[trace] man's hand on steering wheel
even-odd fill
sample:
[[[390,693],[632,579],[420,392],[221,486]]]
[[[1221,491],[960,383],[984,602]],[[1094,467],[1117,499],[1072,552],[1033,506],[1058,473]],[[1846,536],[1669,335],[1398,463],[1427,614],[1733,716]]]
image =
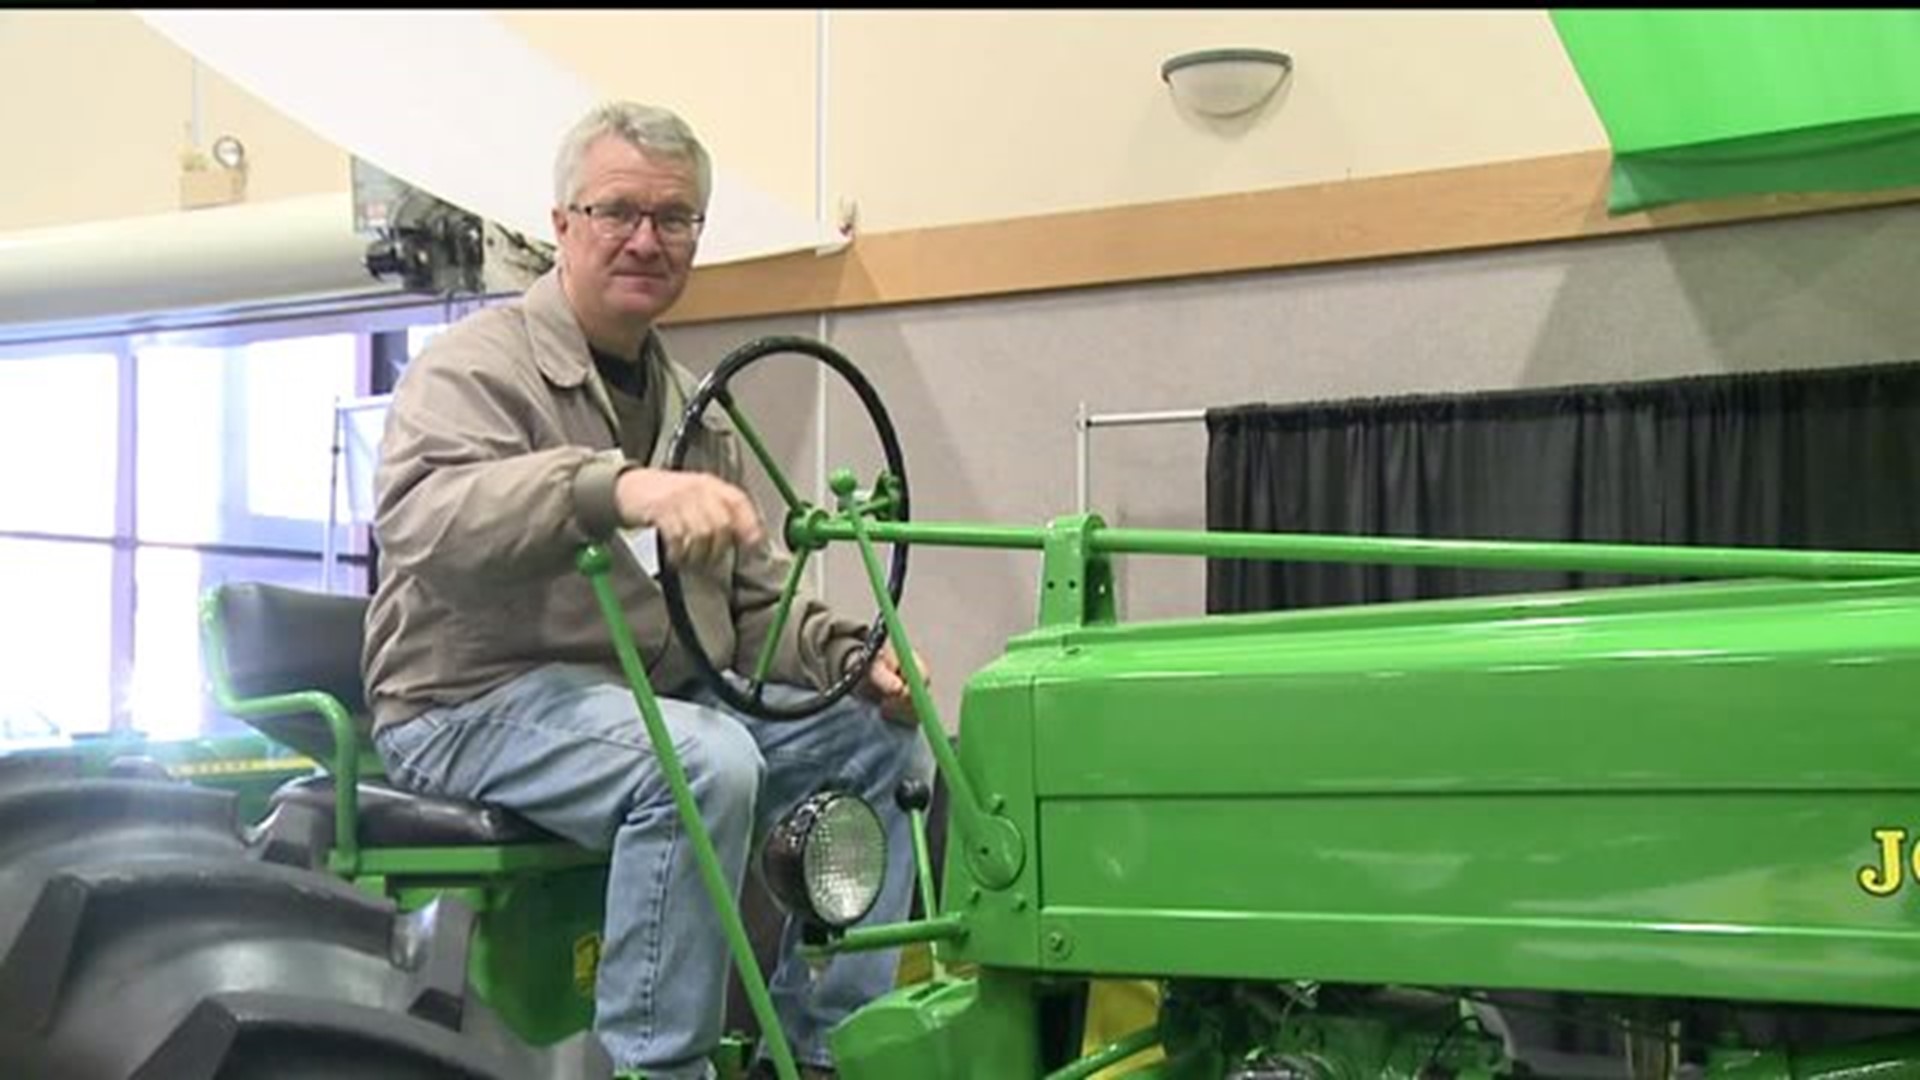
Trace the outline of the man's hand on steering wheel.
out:
[[[765,537],[757,507],[741,489],[711,474],[636,467],[622,473],[616,483],[615,496],[621,524],[628,526],[651,525],[657,527],[668,548],[668,556],[678,565],[710,565],[731,547],[755,545]]]
[[[885,497],[847,513],[883,515],[888,522],[910,521],[907,477],[899,439],[875,389],[851,362],[825,342],[787,334],[756,339],[729,354],[703,379],[686,402],[669,442],[664,464],[669,471],[681,469],[710,406],[719,406],[780,495],[788,515],[834,517],[800,498],[745,414],[737,407],[729,387],[735,376],[752,364],[779,354],[798,353],[833,369],[860,400],[884,458]],[[879,705],[892,723],[913,723],[914,711],[894,653],[879,659],[885,631],[883,614],[878,614],[831,684],[797,701],[773,702],[764,697],[773,651],[764,646],[760,655],[742,674],[747,686],[737,687],[709,659],[687,607],[674,551],[668,550],[661,559],[657,577],[673,631],[684,644],[697,676],[718,698],[742,714],[771,721],[801,720],[817,714],[856,688]],[[723,507],[689,513],[690,532],[706,539],[688,546],[692,555],[703,555],[711,548],[756,542],[770,530]],[[797,545],[765,645],[779,641],[810,556],[822,545],[815,537]],[[909,545],[892,542],[884,586],[885,602],[896,607],[901,603]],[[850,495],[855,484],[842,491],[838,472],[830,484],[838,496]],[[621,484],[642,485],[635,470],[621,476]],[[674,538],[662,520],[661,543],[670,547]],[[863,554],[876,559],[863,537]]]
[[[864,678],[856,688],[856,693],[879,706],[883,718],[899,726],[912,726],[918,724],[918,716],[893,643],[889,641],[878,651]],[[923,657],[915,649],[914,659],[929,690],[932,684],[932,675]]]

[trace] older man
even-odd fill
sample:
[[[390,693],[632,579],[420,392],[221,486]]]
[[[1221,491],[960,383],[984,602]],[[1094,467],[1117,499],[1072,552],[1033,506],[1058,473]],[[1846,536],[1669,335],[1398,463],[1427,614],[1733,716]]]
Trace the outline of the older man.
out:
[[[712,189],[709,156],[684,121],[667,110],[624,102],[597,107],[564,137],[555,166],[557,264],[516,302],[476,312],[437,337],[403,374],[395,391],[376,476],[380,577],[369,615],[365,665],[379,751],[395,781],[419,790],[500,804],[579,844],[612,851],[594,1027],[620,1068],[670,1080],[710,1076],[707,1058],[719,1043],[729,960],[722,931],[587,582],[571,569],[579,547],[626,529],[658,529],[717,661],[746,667],[766,642],[787,563],[740,484],[741,454],[733,432],[715,418],[695,433],[684,472],[659,467],[692,379],[667,357],[654,325],[685,289]],[[807,721],[768,723],[737,716],[696,682],[682,642],[671,632],[658,586],[618,542],[617,585],[701,812],[736,891],[752,844],[770,822],[826,782],[851,786],[886,814],[894,853],[908,859],[909,835],[889,796],[903,777],[924,773],[927,760],[895,656],[884,649],[857,693]],[[891,987],[893,953],[839,958],[816,978],[797,956],[798,929],[787,926],[772,993],[797,1056],[816,1075],[831,1075],[827,1031],[850,1011]],[[772,701],[828,686],[858,654],[864,629],[803,596],[775,644]],[[870,921],[904,918],[913,874],[896,864]]]

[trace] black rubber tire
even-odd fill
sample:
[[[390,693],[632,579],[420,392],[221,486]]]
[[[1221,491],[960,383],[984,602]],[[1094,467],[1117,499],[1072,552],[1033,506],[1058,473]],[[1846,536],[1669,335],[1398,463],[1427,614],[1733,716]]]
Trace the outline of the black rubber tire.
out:
[[[612,1063],[590,1032],[541,1049],[525,1044],[471,991],[467,978],[472,912],[458,900],[442,899],[410,914],[313,868],[312,823],[284,818],[250,830],[238,824],[236,795],[177,783],[136,780],[84,780],[0,768],[0,1076],[55,1080],[316,1080],[322,1077],[391,1080],[606,1080]]]

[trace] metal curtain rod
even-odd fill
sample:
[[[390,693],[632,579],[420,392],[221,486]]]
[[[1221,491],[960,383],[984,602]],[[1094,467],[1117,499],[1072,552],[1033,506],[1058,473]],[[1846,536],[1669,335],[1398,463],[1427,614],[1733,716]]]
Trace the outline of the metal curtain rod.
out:
[[[1130,426],[1204,421],[1208,410],[1201,408],[1140,412],[1098,414],[1090,413],[1084,401],[1079,404],[1076,418],[1077,482],[1076,511],[1083,513],[1088,509],[1091,469],[1090,432],[1095,427]]]
[[[1201,421],[1206,418],[1207,409],[1183,409],[1146,412],[1099,414],[1084,414],[1083,421],[1085,427],[1119,426]]]

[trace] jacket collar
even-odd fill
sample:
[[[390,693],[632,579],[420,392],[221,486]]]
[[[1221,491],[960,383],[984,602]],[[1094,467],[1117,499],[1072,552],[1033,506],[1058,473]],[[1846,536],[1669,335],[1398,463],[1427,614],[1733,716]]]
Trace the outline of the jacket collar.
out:
[[[586,380],[591,367],[588,344],[561,286],[557,265],[540,276],[525,292],[523,302],[534,360],[547,380],[556,386],[566,388],[578,387]]]
[[[535,362],[548,381],[557,387],[572,388],[587,384],[608,423],[618,426],[612,406],[594,370],[588,343],[561,285],[557,264],[539,277],[525,291],[522,303]],[[690,395],[684,372],[667,358],[657,331],[650,329],[641,347],[642,356],[656,365],[664,392],[659,397],[660,436],[656,440],[655,464],[662,458],[669,434],[678,422]],[[701,426],[710,430],[723,427],[714,410],[704,412]]]

